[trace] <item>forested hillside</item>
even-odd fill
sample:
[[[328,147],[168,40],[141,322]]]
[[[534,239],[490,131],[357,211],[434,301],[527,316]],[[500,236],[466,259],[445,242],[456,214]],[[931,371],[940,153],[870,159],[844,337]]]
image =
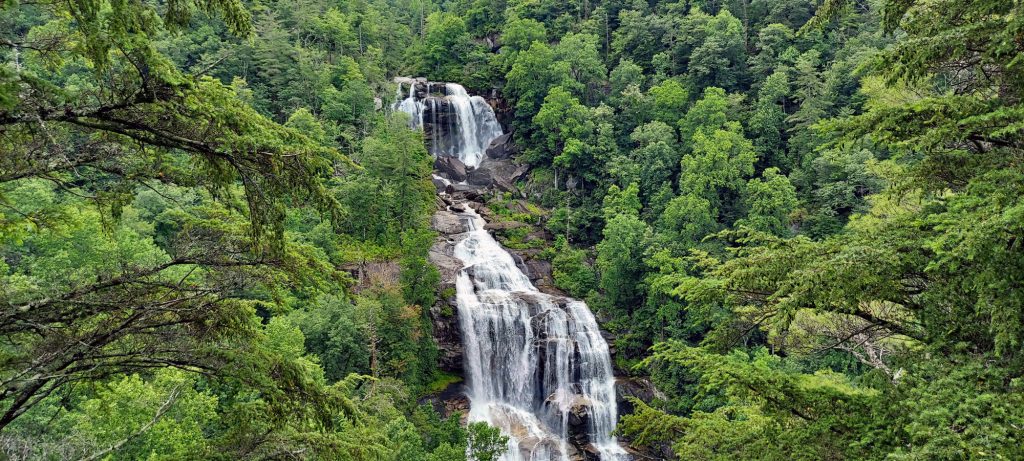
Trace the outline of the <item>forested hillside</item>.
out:
[[[1024,460],[1024,4],[1007,0],[580,0],[170,0],[157,2],[0,0],[0,460],[239,459],[497,461],[506,447],[499,430],[438,407],[436,396],[464,378],[441,369],[434,308],[453,296],[427,255],[438,238],[429,218],[438,208],[428,145],[394,108],[398,75],[461,84],[493,105],[521,174],[512,184],[480,193],[502,243],[549,263],[555,289],[586,301],[610,337],[617,374],[657,388],[643,399],[633,397],[615,432],[637,459],[726,460]]]

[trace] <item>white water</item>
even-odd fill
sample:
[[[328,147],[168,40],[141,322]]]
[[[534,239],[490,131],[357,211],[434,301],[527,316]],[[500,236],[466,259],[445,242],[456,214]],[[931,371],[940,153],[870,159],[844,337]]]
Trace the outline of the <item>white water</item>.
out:
[[[414,129],[423,127],[423,119],[425,107],[423,103],[415,99],[415,85],[410,85],[408,96],[402,99],[402,85],[399,83],[397,90],[396,98],[398,101],[396,104],[396,109],[410,115],[410,128]]]
[[[486,421],[510,436],[509,449],[500,461],[568,461],[573,449],[568,442],[570,410],[581,407],[590,415],[584,429],[602,461],[617,461],[631,459],[612,435],[617,419],[617,409],[609,350],[588,307],[581,301],[555,297],[539,292],[506,252],[484,228],[485,221],[471,209],[461,215],[471,229],[455,248],[453,254],[465,264],[457,277],[457,299],[463,339],[470,403],[469,421]]]
[[[432,96],[432,84],[427,83],[427,96],[421,99],[417,97],[414,84],[410,84],[408,94],[404,96],[402,83],[398,82],[395,109],[410,115],[410,128],[424,129],[426,122],[430,124],[434,133],[443,131],[446,136],[432,136],[429,151],[436,156],[446,156],[459,158],[467,167],[478,167],[489,144],[503,132],[490,105],[481,96],[470,96],[461,85],[450,83],[445,84],[443,97]],[[444,131],[439,128],[440,114],[446,107],[450,108],[446,117]],[[425,120],[426,113],[430,113],[430,120]]]

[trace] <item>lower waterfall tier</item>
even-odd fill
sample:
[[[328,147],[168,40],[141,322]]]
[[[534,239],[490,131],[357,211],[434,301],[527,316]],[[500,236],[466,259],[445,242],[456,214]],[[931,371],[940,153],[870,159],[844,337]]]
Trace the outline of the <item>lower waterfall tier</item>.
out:
[[[471,421],[485,421],[500,428],[510,437],[509,450],[501,459],[507,461],[628,460],[629,456],[612,435],[618,417],[609,349],[589,308],[581,301],[548,295],[537,290],[508,253],[484,228],[485,221],[470,208],[459,216],[468,231],[455,247],[454,256],[464,264],[456,279],[457,302],[465,352],[464,367],[467,374]]]

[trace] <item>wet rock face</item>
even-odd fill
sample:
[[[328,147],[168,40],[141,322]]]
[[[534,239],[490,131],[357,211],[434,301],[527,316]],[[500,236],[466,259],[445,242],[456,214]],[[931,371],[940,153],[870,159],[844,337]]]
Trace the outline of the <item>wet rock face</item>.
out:
[[[455,297],[455,279],[463,263],[453,256],[454,242],[458,235],[468,230],[466,224],[453,212],[443,210],[437,212],[432,218],[432,227],[441,233],[428,253],[429,260],[439,269],[441,281],[438,301],[430,309],[434,337],[439,350],[439,367],[446,372],[462,374],[463,368],[463,350],[458,312]]]
[[[426,404],[432,406],[435,411],[444,417],[448,417],[456,413],[461,414],[463,418],[462,423],[465,424],[465,418],[470,406],[470,402],[465,392],[465,383],[460,381],[452,383],[438,393],[427,396],[417,402],[422,405]]]
[[[426,104],[423,113],[425,122],[423,126],[424,136],[431,152],[436,154],[450,152],[453,148],[451,140],[454,138],[453,133],[458,122],[458,116],[453,105],[448,100],[438,97],[431,97]]]
[[[434,304],[430,310],[435,341],[437,345],[439,354],[438,363],[440,369],[446,372],[460,375],[464,372],[463,363],[464,350],[462,343],[457,309],[452,309],[449,304],[454,303],[454,299],[444,299]]]

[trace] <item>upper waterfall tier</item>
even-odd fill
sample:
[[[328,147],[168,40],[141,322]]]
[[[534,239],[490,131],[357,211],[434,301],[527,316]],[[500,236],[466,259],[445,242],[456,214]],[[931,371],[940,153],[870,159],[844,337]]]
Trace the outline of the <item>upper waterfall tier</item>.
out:
[[[486,100],[479,96],[470,96],[462,86],[454,83],[443,83],[429,82],[425,80],[399,77],[394,80],[398,85],[394,109],[410,115],[410,127],[423,130],[428,142],[428,149],[433,156],[456,157],[468,167],[478,167],[490,142],[503,134],[501,127],[496,118],[493,110]]]
[[[465,353],[464,362],[469,387],[470,421],[485,421],[500,428],[510,437],[509,450],[500,461],[568,461],[583,460],[621,461],[631,459],[612,435],[617,421],[617,405],[609,350],[593,315],[584,302],[540,293],[519,268],[510,254],[484,229],[485,221],[470,207],[458,215],[466,231],[454,248],[454,256],[464,264],[456,279],[457,303]]]

